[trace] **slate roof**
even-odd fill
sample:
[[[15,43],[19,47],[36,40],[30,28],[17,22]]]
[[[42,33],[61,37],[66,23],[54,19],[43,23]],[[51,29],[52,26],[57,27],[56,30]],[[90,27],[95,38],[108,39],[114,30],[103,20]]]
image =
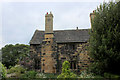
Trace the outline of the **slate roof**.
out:
[[[89,29],[79,29],[77,30],[60,30],[54,31],[54,38],[57,43],[61,43],[74,42],[87,42],[90,36],[89,33]],[[36,30],[31,40],[30,39],[30,44],[38,44],[42,43],[43,38],[44,40],[44,35],[45,35],[44,31]]]

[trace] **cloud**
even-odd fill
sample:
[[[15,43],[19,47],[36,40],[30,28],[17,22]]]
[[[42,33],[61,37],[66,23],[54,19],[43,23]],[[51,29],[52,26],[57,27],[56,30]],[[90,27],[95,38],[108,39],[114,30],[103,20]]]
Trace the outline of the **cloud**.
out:
[[[0,49],[2,46],[2,4],[0,2]]]
[[[89,14],[101,3],[99,2],[63,2],[27,2],[9,2],[5,1],[7,2],[1,3],[3,4],[2,9],[2,33],[3,39],[2,39],[4,44],[2,45],[8,44],[12,44],[21,43],[28,44],[34,33],[34,32],[36,29],[43,30],[45,29],[45,15],[47,11],[50,12],[51,10],[54,16],[54,30],[67,29],[74,29],[77,27],[82,28],[80,29],[86,28],[90,28],[90,23]]]
[[[100,2],[107,1],[107,2],[111,0],[1,0],[4,2]]]
[[[55,13],[55,17],[54,19],[55,23],[53,24],[55,24],[55,28],[53,29],[75,29],[77,27],[82,28],[80,29],[86,28],[90,28],[90,16],[89,18],[90,13],[94,10],[99,3],[88,3],[84,2],[84,3],[83,2],[79,3],[75,3],[66,5],[65,3],[66,6],[62,5],[63,6],[59,9],[57,10],[60,10]]]

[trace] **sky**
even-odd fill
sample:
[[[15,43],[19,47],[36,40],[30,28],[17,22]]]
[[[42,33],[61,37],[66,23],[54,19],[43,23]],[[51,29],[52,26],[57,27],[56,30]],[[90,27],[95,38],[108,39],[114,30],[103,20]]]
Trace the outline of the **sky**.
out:
[[[59,0],[50,0],[52,1],[44,0],[45,1],[41,0],[3,0],[0,4],[0,48],[6,45],[7,44],[18,44],[16,43],[23,44],[29,44],[30,39],[31,39],[36,29],[41,30],[45,30],[45,15],[48,11],[49,14],[50,10],[52,12],[54,17],[53,22],[53,29],[56,30],[65,30],[76,29],[77,26],[80,29],[87,29],[91,27],[90,22],[90,18],[89,16],[97,7],[98,6],[105,1],[106,2],[110,1],[108,0]]]

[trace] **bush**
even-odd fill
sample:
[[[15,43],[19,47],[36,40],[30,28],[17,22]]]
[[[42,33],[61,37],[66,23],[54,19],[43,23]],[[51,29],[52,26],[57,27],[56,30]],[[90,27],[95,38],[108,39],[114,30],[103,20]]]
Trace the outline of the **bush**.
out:
[[[80,78],[94,78],[94,77],[93,73],[89,73],[88,75],[87,71],[82,71],[79,77]]]
[[[0,78],[3,77],[1,78],[5,78],[7,73],[6,71],[6,67],[0,62]]]
[[[24,74],[20,77],[22,78],[36,78],[37,71],[36,73],[33,69],[32,71],[28,71]]]
[[[120,78],[120,76],[118,75],[113,74],[109,73],[104,73],[104,77],[107,78]]]
[[[47,78],[47,76],[43,73],[37,73],[36,76],[36,78]]]
[[[45,73],[46,77],[49,78],[57,78],[58,74],[50,73]]]
[[[89,72],[96,74],[94,75],[99,75],[103,76],[104,72],[104,70],[103,72],[104,68],[103,65],[104,67],[103,63],[105,62],[98,62],[100,63],[96,62],[95,62],[91,63],[91,65],[89,67]],[[100,66],[101,66],[101,67],[100,68]]]
[[[7,72],[8,76],[6,77],[13,77],[20,78],[22,74],[24,74],[26,71],[27,70],[23,67],[19,65],[15,65],[17,66],[11,67],[10,70],[9,68]]]
[[[22,73],[20,74],[25,73],[26,69],[19,65],[17,65],[15,66],[10,68],[7,72],[9,74],[14,73],[18,72],[16,73]]]
[[[77,78],[77,75],[70,71],[70,63],[68,61],[64,61],[63,65],[62,66],[62,73],[56,78]]]

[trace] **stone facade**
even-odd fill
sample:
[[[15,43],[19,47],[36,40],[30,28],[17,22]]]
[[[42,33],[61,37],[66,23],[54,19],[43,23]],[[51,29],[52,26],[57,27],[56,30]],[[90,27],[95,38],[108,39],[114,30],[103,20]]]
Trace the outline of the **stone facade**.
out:
[[[89,36],[88,31],[89,33],[89,29],[85,29],[81,30],[77,29],[78,30],[69,30],[63,31],[65,30],[57,31],[53,31],[53,17],[52,13],[48,14],[48,12],[45,16],[45,31],[40,31],[36,30],[36,31],[32,38],[30,42],[31,52],[31,56],[34,57],[35,65],[34,64],[35,68],[41,72],[48,73],[60,73],[62,68],[62,63],[66,60],[68,60],[70,63],[71,70],[72,70],[78,73],[87,68],[90,63],[91,58],[89,57],[88,53],[87,48],[89,44],[88,42]]]
[[[59,57],[58,55],[59,67],[59,73],[61,71],[62,63],[66,60],[70,62],[71,71],[72,70],[76,72],[81,72],[79,71],[83,70],[88,67],[88,66],[90,62],[90,57],[88,56],[87,49],[88,43],[61,43],[63,44],[58,44],[58,53]]]

